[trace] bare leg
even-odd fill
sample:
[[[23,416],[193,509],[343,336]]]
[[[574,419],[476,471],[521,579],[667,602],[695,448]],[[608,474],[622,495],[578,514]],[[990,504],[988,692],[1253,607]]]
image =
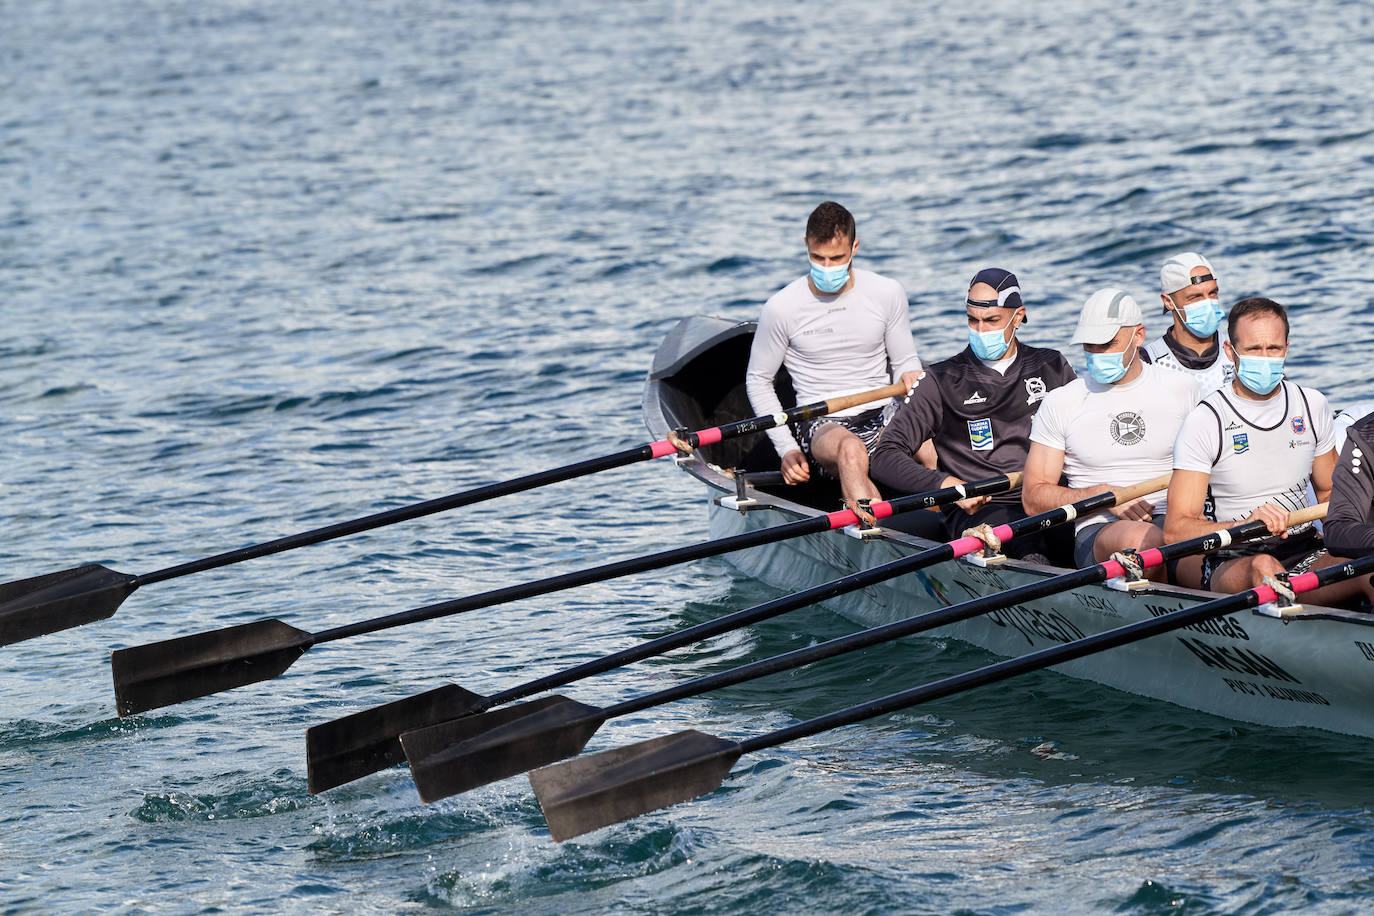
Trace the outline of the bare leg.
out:
[[[1138,551],[1162,546],[1164,542],[1162,531],[1155,525],[1148,522],[1120,520],[1109,524],[1099,533],[1093,543],[1094,559],[1099,563],[1106,562],[1115,552],[1131,549]],[[1146,570],[1146,576],[1149,580],[1162,582],[1166,580],[1166,570],[1162,565]]]
[[[837,424],[826,424],[815,432],[811,441],[811,452],[814,459],[839,480],[844,497],[850,500],[864,498],[876,500],[881,498],[879,491],[868,477],[869,459],[867,449],[859,438],[847,429]]]
[[[1213,576],[1213,590],[1233,593],[1263,585],[1263,579],[1286,571],[1277,559],[1267,554],[1261,554],[1256,556],[1241,558],[1222,565]],[[1334,605],[1362,596],[1374,603],[1374,587],[1370,584],[1368,576],[1363,576],[1304,593],[1298,600],[1315,604]],[[1318,559],[1312,566],[1313,570],[1340,564],[1347,561],[1327,554]]]

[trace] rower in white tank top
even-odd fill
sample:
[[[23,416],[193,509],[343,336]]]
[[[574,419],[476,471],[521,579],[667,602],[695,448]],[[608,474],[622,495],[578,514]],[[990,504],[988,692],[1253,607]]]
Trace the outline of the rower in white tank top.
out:
[[[1215,522],[1243,521],[1259,506],[1269,502],[1293,512],[1309,505],[1308,489],[1314,458],[1333,449],[1335,438],[1332,414],[1325,396],[1319,391],[1281,380],[1279,393],[1264,402],[1242,400],[1224,390],[1214,391],[1186,418],[1174,448],[1174,468],[1209,474],[1207,517]],[[1310,523],[1288,529],[1291,536],[1310,527]]]
[[[1226,348],[1236,366],[1236,377],[1228,387],[1211,394],[1187,417],[1176,443],[1164,537],[1173,543],[1232,528],[1239,522],[1261,522],[1269,534],[1261,539],[1230,543],[1211,554],[1181,559],[1177,568],[1181,584],[1227,593],[1257,587],[1270,579],[1344,562],[1326,552],[1311,525],[1291,525],[1291,511],[1309,505],[1309,481],[1318,500],[1325,500],[1332,487],[1332,471],[1336,464],[1334,423],[1327,399],[1318,391],[1284,380],[1284,365],[1290,350],[1287,309],[1270,299],[1255,297],[1236,302],[1228,317],[1230,340]],[[1318,589],[1307,595],[1313,603],[1328,605],[1355,598],[1374,601],[1374,589],[1364,576]]]

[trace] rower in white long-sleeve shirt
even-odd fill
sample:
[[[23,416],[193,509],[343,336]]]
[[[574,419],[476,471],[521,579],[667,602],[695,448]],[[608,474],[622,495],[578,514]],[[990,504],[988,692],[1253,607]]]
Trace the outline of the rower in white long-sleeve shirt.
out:
[[[828,201],[817,207],[808,220],[805,241],[811,265],[810,273],[786,286],[766,302],[754,339],[746,375],[746,390],[755,413],[768,414],[782,410],[773,382],[780,366],[786,366],[800,404],[884,386],[900,379],[910,388],[919,376],[921,365],[911,333],[906,295],[898,282],[852,266],[859,244],[852,215],[840,204]],[[827,474],[839,480],[846,500],[881,497],[868,476],[868,455],[882,429],[886,400],[853,408],[824,418],[798,423],[796,439],[785,427],[768,431],[779,457],[785,483],[798,484],[810,479],[809,456]]]

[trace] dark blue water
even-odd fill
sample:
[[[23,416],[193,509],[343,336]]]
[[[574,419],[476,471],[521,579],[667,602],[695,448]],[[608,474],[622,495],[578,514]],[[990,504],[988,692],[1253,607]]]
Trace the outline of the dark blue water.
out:
[[[928,358],[960,349],[963,284],[983,265],[1016,269],[1030,307],[1029,343],[1062,344],[1081,300],[1096,287],[1122,284],[1150,303],[1164,255],[1195,247],[1213,258],[1227,299],[1263,292],[1294,308],[1292,374],[1342,403],[1374,394],[1371,363],[1374,24],[1364,3],[1009,3],[919,4],[143,3],[0,4],[0,499],[0,581],[95,561],[139,573],[267,538],[644,442],[640,383],[662,333],[688,313],[754,317],[766,296],[802,271],[804,215],[829,196],[858,215],[864,262],[907,286],[918,344]],[[702,493],[683,475],[657,462],[138,591],[112,620],[5,649],[0,677],[0,912],[804,911],[1005,913],[1057,909],[1146,913],[1364,910],[1374,853],[1369,742],[1335,735],[1257,729],[1045,674],[744,759],[719,794],[556,846],[523,778],[424,807],[403,768],[312,798],[305,789],[304,728],[448,681],[494,690],[770,596],[714,561],[316,648],[277,680],[124,720],[114,718],[108,650],[274,616],[313,630],[703,537]],[[926,640],[613,721],[591,744],[598,749],[691,726],[739,738],[986,660],[969,647]],[[567,690],[601,704],[852,629],[816,608]]]

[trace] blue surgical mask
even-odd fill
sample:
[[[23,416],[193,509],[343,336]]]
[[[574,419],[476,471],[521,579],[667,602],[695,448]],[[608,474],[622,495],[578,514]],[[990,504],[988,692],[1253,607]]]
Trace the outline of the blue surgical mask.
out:
[[[1113,384],[1123,378],[1128,370],[1128,365],[1123,362],[1124,351],[1118,352],[1096,353],[1087,353],[1087,363],[1090,376],[1100,384],[1107,385]]]
[[[1259,357],[1240,355],[1237,371],[1237,377],[1246,388],[1259,395],[1268,395],[1275,389],[1283,377],[1284,361],[1282,357],[1277,358]]]
[[[1217,299],[1205,299],[1183,307],[1184,323],[1189,331],[1201,338],[1207,338],[1215,333],[1224,314]]]
[[[847,280],[850,269],[850,263],[830,267],[824,266],[812,261],[810,265],[810,277],[817,290],[826,293],[835,293],[843,287]]]
[[[1004,329],[981,332],[970,330],[968,334],[969,344],[976,356],[984,360],[997,360],[1002,358],[1009,348],[1009,342],[1005,337]]]

